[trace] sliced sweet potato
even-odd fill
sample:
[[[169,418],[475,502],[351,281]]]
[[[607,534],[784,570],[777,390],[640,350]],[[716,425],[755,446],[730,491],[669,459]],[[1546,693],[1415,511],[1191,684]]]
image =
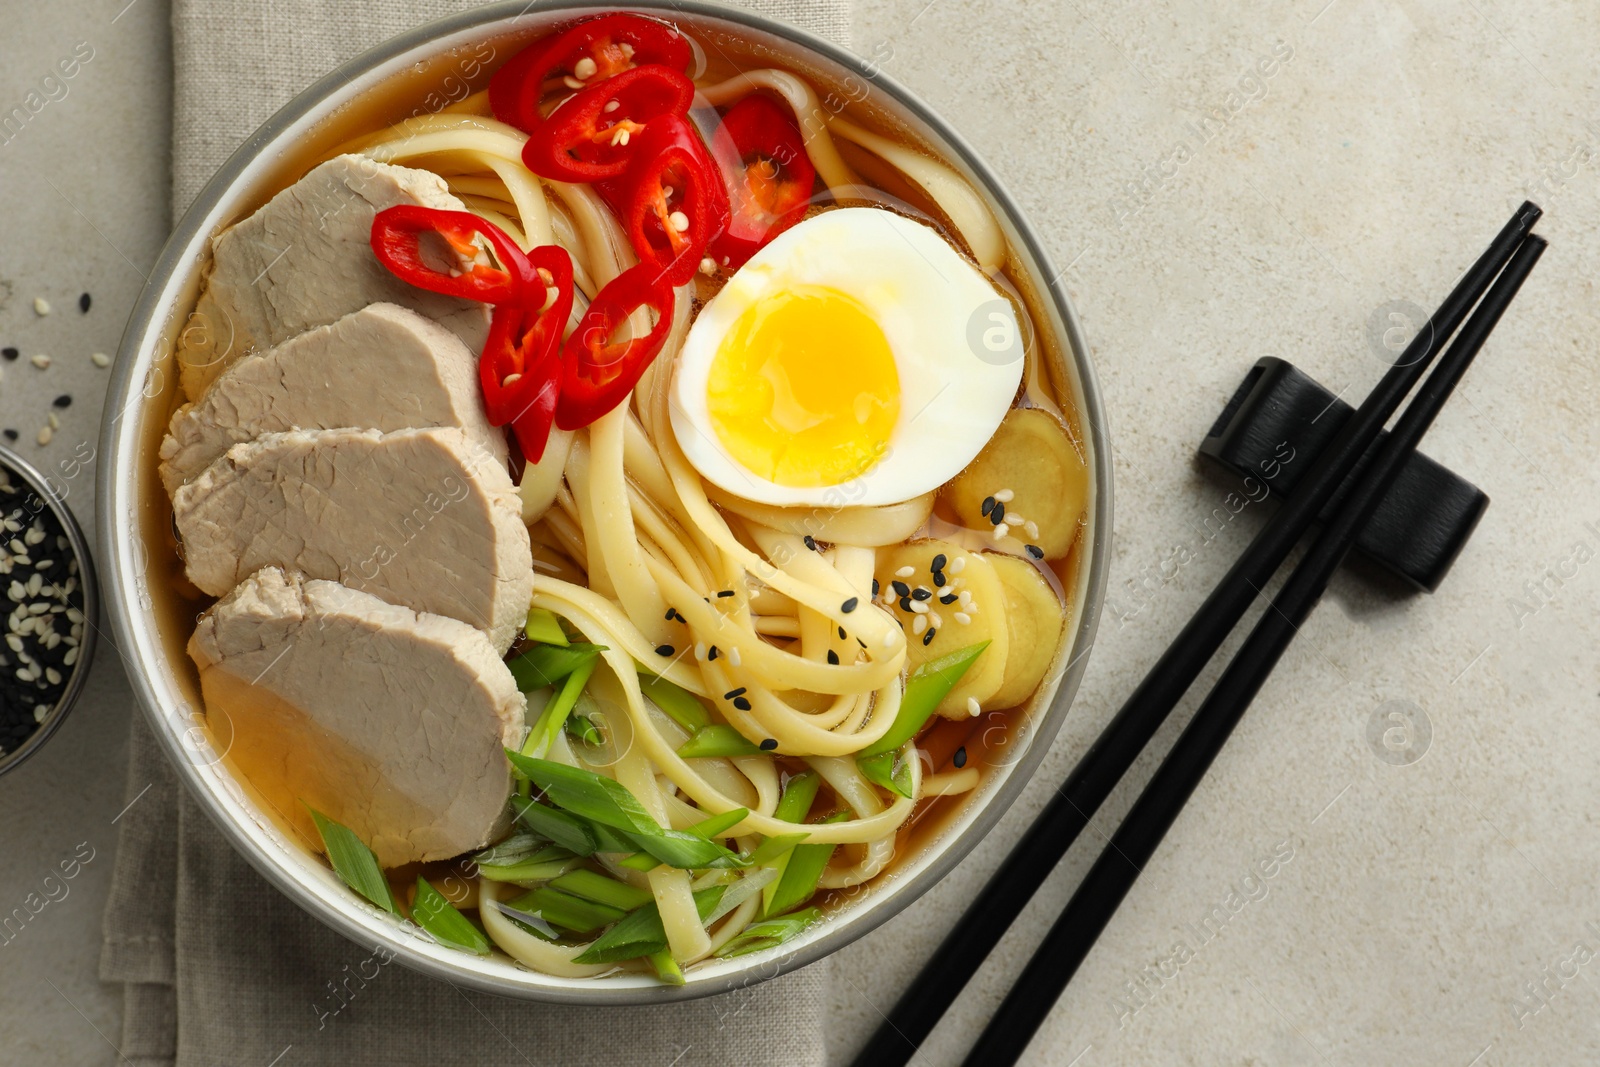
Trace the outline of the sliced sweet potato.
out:
[[[1009,648],[1002,685],[987,701],[992,708],[1008,708],[1023,704],[1038,687],[1056,656],[1064,623],[1061,603],[1052,587],[1033,565],[1019,558],[996,555],[989,560],[1005,593]]]
[[[941,491],[962,524],[972,529],[993,530],[994,505],[1003,506],[1002,516],[1019,517],[1034,524],[1036,535],[1024,525],[1011,525],[1009,535],[994,542],[995,550],[1021,556],[1029,544],[1038,548],[1046,560],[1066,557],[1077,535],[1079,523],[1087,502],[1089,472],[1058,418],[1042,409],[1030,408],[1011,410],[989,442],[968,467]]]
[[[1005,592],[987,554],[973,553],[949,542],[929,539],[880,550],[876,570],[880,599],[906,631],[909,669],[963,647],[986,640],[990,643],[936,709],[939,714],[952,718],[969,717],[969,697],[985,707],[1003,683],[1009,642]],[[926,606],[927,611],[918,611],[908,605]],[[918,616],[929,620],[925,625],[917,623]]]

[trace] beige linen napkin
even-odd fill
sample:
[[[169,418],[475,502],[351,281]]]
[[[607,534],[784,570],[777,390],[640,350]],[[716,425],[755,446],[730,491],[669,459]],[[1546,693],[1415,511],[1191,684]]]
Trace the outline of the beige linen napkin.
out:
[[[273,1067],[382,1064],[672,1065],[805,1065],[823,1062],[824,964],[725,996],[659,1007],[606,1009],[565,1007],[499,999],[422,976],[332,932],[279,894],[239,857],[181,787],[141,713],[134,713],[127,800],[141,799],[123,817],[112,890],[105,916],[101,977],[125,988],[121,1062],[136,1067]],[[477,6],[472,0],[173,0],[174,69],[173,206],[179,216],[216,168],[248,134],[295,93],[358,51],[426,20]],[[742,5],[846,43],[849,24],[849,0],[742,0]]]

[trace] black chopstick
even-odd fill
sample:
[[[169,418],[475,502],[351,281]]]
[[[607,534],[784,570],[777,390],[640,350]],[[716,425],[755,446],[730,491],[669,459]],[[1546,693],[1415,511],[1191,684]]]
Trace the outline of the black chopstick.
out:
[[[1149,860],[1285,650],[1320,599],[1327,584],[1543,252],[1547,242],[1537,236],[1529,236],[1403,414],[1339,512],[1315,540],[1170,751],[1024,969],[965,1062],[970,1065],[1006,1067],[1018,1059]]]
[[[1207,663],[1288,554],[1335,495],[1434,356],[1458,327],[1523,241],[1542,212],[1538,206],[1526,201],[1462,278],[1353,415],[1278,511],[1270,518],[1075,767],[899,1000],[853,1062],[859,1067],[899,1067],[913,1055]]]

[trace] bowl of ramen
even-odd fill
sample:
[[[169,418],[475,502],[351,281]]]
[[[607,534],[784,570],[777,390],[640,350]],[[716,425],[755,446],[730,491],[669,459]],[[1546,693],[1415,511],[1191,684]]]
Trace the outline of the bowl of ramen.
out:
[[[327,925],[427,973],[503,995],[583,1003],[647,1002],[721,992],[820,959],[899,912],[960,860],[1017,796],[1070,708],[1098,617],[1108,550],[1111,487],[1098,396],[1074,315],[1036,238],[988,169],[947,126],[869,63],[793,28],[725,8],[675,3],[628,6],[494,4],[388,41],[311,87],[265,124],[222,168],[178,226],[135,312],[118,358],[99,489],[109,610],[143,706],[187,785],[235,847],[278,888]]]

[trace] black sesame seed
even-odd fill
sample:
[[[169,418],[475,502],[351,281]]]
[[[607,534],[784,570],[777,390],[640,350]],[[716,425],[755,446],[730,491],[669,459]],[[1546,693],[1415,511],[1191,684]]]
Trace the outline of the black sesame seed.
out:
[[[741,696],[747,692],[746,687],[739,687],[724,693],[724,699],[731,700]]]
[[[963,745],[955,751],[952,762],[954,766],[959,769],[965,767],[967,760],[967,752]]]
[[[840,661],[839,657],[836,651],[830,649],[827,653],[827,660],[830,665],[839,665]]]
[[[880,583],[875,577],[871,584],[871,592],[873,597],[876,598],[880,593]]]
[[[942,553],[938,553],[932,560],[930,566],[930,570],[934,572],[942,571],[945,567],[947,562],[947,556]]]
[[[733,597],[735,594],[733,590],[721,590],[716,593],[716,595],[719,599],[724,598]]]
[[[817,544],[814,538],[808,534],[803,537],[804,543],[809,550],[817,551]]]
[[[837,629],[837,633],[840,640],[846,639],[848,635],[845,629],[840,625]]]
[[[774,751],[778,746],[778,742],[776,739],[768,738],[760,742],[759,747],[764,751]]]
[[[958,599],[958,594],[952,592],[939,596],[939,603],[947,605],[953,603]]]
[[[669,621],[675,620],[677,614],[675,608],[669,607],[666,611],[664,618]]]
[[[709,648],[707,657],[708,661],[718,659],[719,651],[715,645],[713,645]]]
[[[18,440],[20,435],[18,431],[14,429],[5,429],[3,433],[6,439],[14,442]]]
[[[16,361],[20,356],[19,348],[8,346],[0,350],[0,354],[6,361]]]
[[[90,293],[84,292],[79,296],[78,304],[81,313],[86,313],[90,310],[92,299]]]
[[[925,647],[930,644],[934,637],[937,629],[931,626],[923,635],[922,643]]]
[[[996,504],[995,498],[992,495],[984,499],[981,506],[981,514],[988,517]]]
[[[933,596],[932,592],[926,588],[920,586],[910,594],[912,598],[918,601],[927,601]]]
[[[935,570],[932,574],[933,581],[936,588],[943,588],[947,583],[947,578],[943,571]]]
[[[900,598],[899,604],[901,611],[909,612],[913,610],[911,606],[912,602],[908,595]]]
[[[666,657],[672,656],[675,651],[674,647],[669,644],[663,644],[658,646],[654,649],[655,653],[661,656]]]
[[[859,646],[863,649],[867,648],[865,641],[860,638],[856,638],[857,642]]]
[[[1030,544],[1026,546],[1027,553],[1035,559],[1043,559],[1043,550],[1038,546]]]
[[[743,711],[747,711],[751,710],[751,703],[746,697],[741,696],[734,699],[732,703],[736,709]]]
[[[854,611],[858,605],[858,598],[852,597],[841,603],[841,613],[849,613]]]
[[[989,513],[989,517],[992,524],[997,526],[1004,521],[1005,511],[1005,504],[997,502]]]
[[[910,595],[910,588],[905,582],[897,580],[890,583],[897,596],[904,597]]]

